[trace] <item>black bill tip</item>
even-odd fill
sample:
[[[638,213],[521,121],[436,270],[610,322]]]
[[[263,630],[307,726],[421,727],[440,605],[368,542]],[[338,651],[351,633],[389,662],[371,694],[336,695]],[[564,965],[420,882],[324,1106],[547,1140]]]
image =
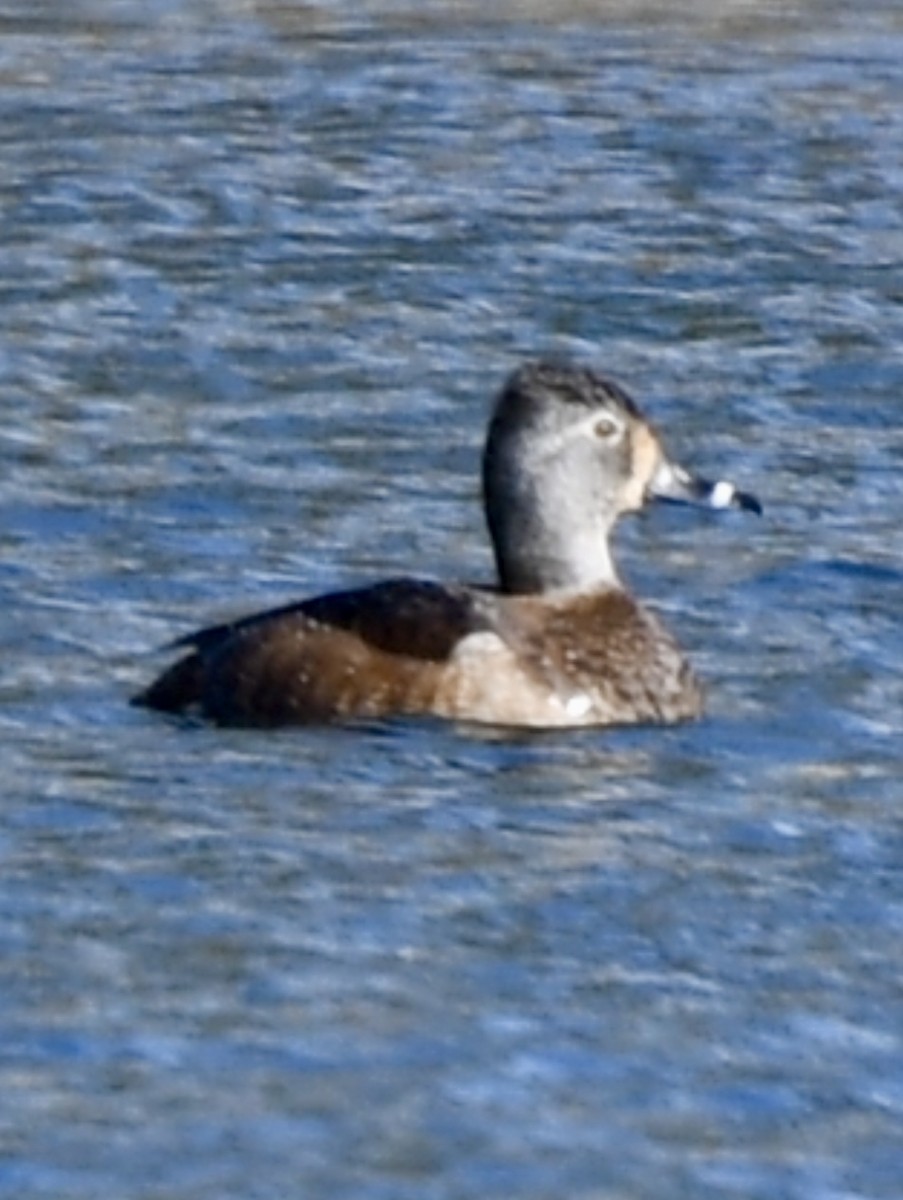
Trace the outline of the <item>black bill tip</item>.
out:
[[[758,499],[750,493],[738,490],[733,484],[726,481],[719,481],[713,484],[703,485],[709,487],[708,503],[711,508],[734,508],[751,512],[757,515],[762,515],[763,509]]]

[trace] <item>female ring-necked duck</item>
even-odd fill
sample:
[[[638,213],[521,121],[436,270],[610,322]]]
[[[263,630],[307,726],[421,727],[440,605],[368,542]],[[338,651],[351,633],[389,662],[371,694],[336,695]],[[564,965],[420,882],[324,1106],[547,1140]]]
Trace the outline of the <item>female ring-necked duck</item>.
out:
[[[537,361],[518,368],[501,390],[490,425],[483,460],[483,496],[497,565],[498,585],[485,587],[401,578],[303,601],[196,632],[174,644],[190,650],[132,702],[170,713],[194,712],[221,724],[275,726],[341,719],[423,715],[512,726],[555,727],[680,721],[700,715],[701,690],[689,664],[665,627],[624,589],[613,564],[609,541],[616,520],[656,497],[761,512],[759,501],[726,482],[705,483],[668,460],[654,431],[622,388],[588,368],[568,363]]]

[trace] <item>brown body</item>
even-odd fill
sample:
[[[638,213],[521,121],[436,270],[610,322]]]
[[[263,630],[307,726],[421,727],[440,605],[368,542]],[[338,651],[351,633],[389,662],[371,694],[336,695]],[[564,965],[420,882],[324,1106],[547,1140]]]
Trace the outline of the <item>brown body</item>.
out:
[[[701,692],[688,664],[661,623],[621,589],[609,588],[577,596],[513,596],[467,588],[451,588],[413,580],[396,580],[358,591],[334,594],[232,625],[203,631],[193,639],[195,647],[135,701],[168,712],[193,712],[223,724],[274,726],[341,719],[425,715],[506,725],[553,727],[637,722],[671,722],[692,718],[701,712]]]

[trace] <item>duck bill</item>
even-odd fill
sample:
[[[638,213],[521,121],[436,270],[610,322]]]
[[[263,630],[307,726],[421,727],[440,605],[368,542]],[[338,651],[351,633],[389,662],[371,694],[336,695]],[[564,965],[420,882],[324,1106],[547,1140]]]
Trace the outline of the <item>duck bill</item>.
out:
[[[712,482],[695,477],[677,465],[662,459],[648,487],[648,495],[652,498],[671,502],[692,504],[715,509],[740,509],[761,515],[762,507],[756,497],[749,493],[741,491],[731,483],[723,480]]]

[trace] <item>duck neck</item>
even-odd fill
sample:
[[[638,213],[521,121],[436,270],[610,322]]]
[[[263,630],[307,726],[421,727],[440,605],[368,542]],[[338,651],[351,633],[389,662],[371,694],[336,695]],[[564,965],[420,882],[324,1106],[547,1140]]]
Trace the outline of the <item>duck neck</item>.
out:
[[[500,588],[506,593],[533,594],[556,592],[581,592],[622,586],[612,556],[606,529],[601,521],[588,521],[585,508],[577,509],[565,502],[552,514],[543,506],[520,503],[487,505],[487,516],[494,548]]]
[[[571,453],[552,456],[535,447],[529,439],[494,436],[491,429],[483,460],[483,491],[486,516],[495,553],[500,589],[507,593],[536,594],[555,592],[580,592],[621,586],[609,545],[609,537],[617,512],[616,498],[600,475],[595,459],[579,445]]]

